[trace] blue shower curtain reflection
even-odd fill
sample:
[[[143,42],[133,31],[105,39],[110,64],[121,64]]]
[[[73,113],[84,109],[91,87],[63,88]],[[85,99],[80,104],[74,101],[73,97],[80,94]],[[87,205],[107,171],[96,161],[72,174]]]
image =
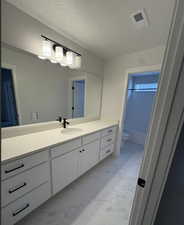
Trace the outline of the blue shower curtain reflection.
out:
[[[12,71],[10,69],[2,68],[1,69],[1,110],[1,127],[5,127],[14,126],[18,125],[18,119],[16,103],[14,88],[13,83]]]

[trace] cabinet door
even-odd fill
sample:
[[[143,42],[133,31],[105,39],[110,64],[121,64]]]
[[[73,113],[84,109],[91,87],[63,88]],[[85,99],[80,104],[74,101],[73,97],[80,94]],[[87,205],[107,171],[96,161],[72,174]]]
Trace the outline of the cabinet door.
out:
[[[98,140],[96,141],[91,143],[84,146],[83,146],[82,150],[79,151],[78,166],[78,176],[82,175],[84,173],[98,163],[99,159],[99,151],[100,141]]]
[[[53,187],[53,192],[54,194],[60,191],[74,180],[77,178],[77,164],[78,154],[79,150],[78,149],[71,152],[61,156],[52,160],[52,169]]]

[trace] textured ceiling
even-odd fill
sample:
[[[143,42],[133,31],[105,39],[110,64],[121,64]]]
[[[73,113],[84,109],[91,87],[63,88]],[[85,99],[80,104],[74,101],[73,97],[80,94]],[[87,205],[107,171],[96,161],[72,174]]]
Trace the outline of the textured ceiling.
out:
[[[7,1],[23,11],[67,37],[104,59],[110,58],[124,53],[128,53],[154,47],[160,45],[165,44],[168,35],[171,18],[175,0],[32,0],[28,1],[22,0],[7,0]],[[131,20],[130,15],[143,7],[145,9],[149,20],[149,27],[141,29],[136,29]]]

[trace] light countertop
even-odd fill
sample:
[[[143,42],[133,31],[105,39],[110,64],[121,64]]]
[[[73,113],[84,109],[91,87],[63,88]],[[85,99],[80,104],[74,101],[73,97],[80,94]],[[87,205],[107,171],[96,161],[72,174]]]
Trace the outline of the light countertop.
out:
[[[95,120],[97,121],[88,122],[75,125],[71,126],[68,126],[69,129],[58,128],[54,129],[47,130],[39,132],[31,133],[24,135],[12,137],[10,138],[2,139],[1,146],[1,160],[3,163],[13,159],[19,158],[26,155],[30,154],[39,150],[63,143],[70,140],[98,131],[99,131],[108,127],[117,125],[119,123],[116,121],[109,121]]]

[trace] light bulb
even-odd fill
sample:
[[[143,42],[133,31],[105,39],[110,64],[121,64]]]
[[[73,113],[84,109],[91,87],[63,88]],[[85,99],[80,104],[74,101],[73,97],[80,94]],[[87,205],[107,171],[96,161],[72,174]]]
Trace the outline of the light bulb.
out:
[[[81,66],[81,56],[80,55],[76,55],[75,53],[74,61],[75,62],[71,65],[68,66],[72,69],[79,69]]]
[[[63,48],[60,46],[56,46],[55,49],[55,59],[58,61],[62,60],[63,56]]]
[[[67,51],[66,54],[66,60],[68,65],[72,65],[74,62],[74,53],[71,51]]]
[[[58,63],[58,61],[55,56],[55,52],[54,51],[52,47],[51,52],[51,56],[47,58],[49,59],[51,63]]]
[[[76,69],[77,69],[81,68],[82,58],[80,55],[77,55],[75,58],[75,65]]]
[[[50,41],[46,40],[43,40],[42,43],[42,55],[47,58],[48,57],[52,56],[51,55],[52,46]]]

